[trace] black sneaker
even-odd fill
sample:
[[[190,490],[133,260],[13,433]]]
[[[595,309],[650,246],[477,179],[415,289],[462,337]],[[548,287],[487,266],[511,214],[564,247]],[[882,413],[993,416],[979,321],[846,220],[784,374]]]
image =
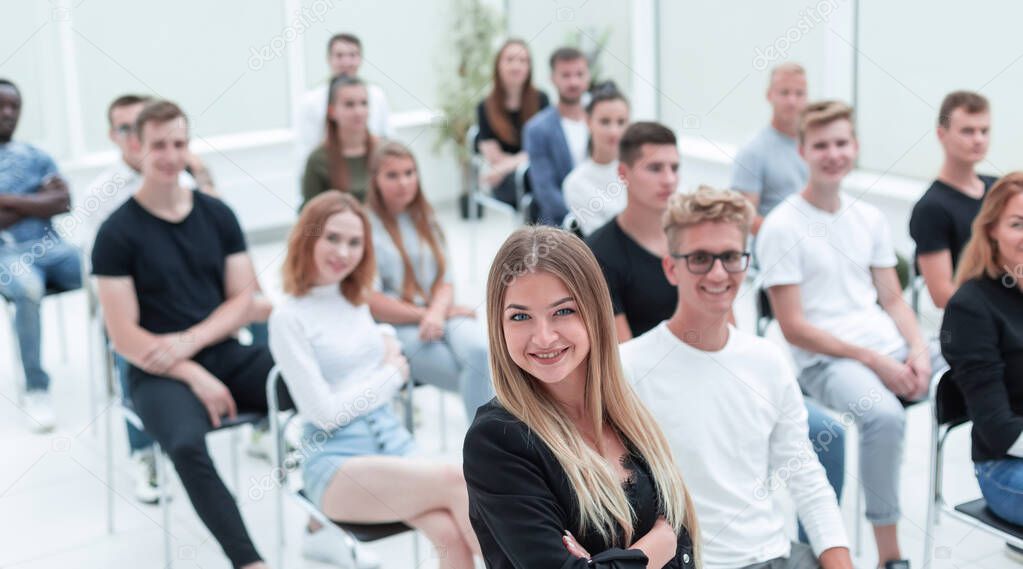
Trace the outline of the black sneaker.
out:
[[[901,559],[897,560],[890,560],[884,563],[884,569],[910,569],[910,564],[909,560],[905,559]]]

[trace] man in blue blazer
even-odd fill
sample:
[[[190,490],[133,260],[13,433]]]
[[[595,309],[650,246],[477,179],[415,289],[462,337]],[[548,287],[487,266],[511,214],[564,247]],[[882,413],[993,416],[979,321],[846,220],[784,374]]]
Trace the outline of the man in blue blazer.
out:
[[[588,63],[583,53],[574,48],[565,47],[555,50],[550,59],[551,79],[558,92],[558,104],[550,106],[538,113],[525,124],[523,138],[524,148],[528,155],[530,164],[528,175],[538,213],[537,223],[549,225],[560,225],[568,211],[562,192],[562,182],[572,169],[585,158],[589,135],[582,99],[591,82]]]

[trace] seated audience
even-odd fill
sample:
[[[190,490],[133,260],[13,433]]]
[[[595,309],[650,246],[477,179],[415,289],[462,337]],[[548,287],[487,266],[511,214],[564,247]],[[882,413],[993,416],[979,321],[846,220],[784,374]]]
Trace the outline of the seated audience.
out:
[[[93,180],[82,203],[71,212],[81,223],[77,230],[77,237],[86,253],[91,252],[100,224],[137,192],[142,183],[142,151],[135,129],[135,122],[145,105],[152,101],[152,97],[128,94],[116,98],[108,107],[107,116],[109,124],[108,138],[120,149],[120,158]],[[135,497],[142,503],[156,503],[159,495],[151,437],[125,421],[131,453]],[[194,188],[212,196],[217,197],[211,176],[202,161],[190,150],[185,157],[185,168],[179,176],[179,186],[190,189]],[[253,305],[251,319],[255,322],[264,323],[272,307],[270,303],[259,291],[257,282],[257,295]],[[130,400],[131,394],[128,379],[128,361],[115,353],[115,363],[123,397]],[[253,333],[258,329],[265,330],[265,325],[252,324]],[[189,172],[196,173],[194,178]]]
[[[289,296],[273,313],[270,320],[270,345],[301,416],[305,419],[304,441],[311,454],[305,457],[303,475],[305,493],[330,519],[360,523],[403,522],[421,531],[433,543],[446,568],[471,569],[478,546],[469,523],[467,488],[458,467],[411,457],[416,449],[411,434],[402,426],[390,402],[408,378],[409,368],[391,326],[374,323],[366,301],[371,289],[374,270],[374,249],[368,218],[361,206],[351,197],[333,189],[310,200],[292,231],[284,267],[284,287]]]
[[[81,288],[82,272],[79,251],[61,238],[52,225],[51,218],[70,210],[70,195],[67,183],[60,174],[52,158],[39,148],[23,142],[12,140],[21,115],[22,103],[21,93],[14,83],[0,78],[0,303],[11,302],[15,307],[14,330],[16,334],[25,378],[24,409],[31,429],[36,432],[49,432],[56,426],[56,419],[49,391],[50,379],[41,362],[41,302],[49,287],[62,291]]]
[[[960,256],[956,280],[959,287],[948,303],[942,326],[942,351],[951,367],[952,379],[964,396],[969,417],[972,421],[972,453],[977,481],[991,511],[1012,524],[1023,525],[1023,172],[1013,172],[998,180],[988,192],[973,225],[972,237]]]
[[[444,235],[421,186],[417,164],[410,151],[398,142],[385,142],[375,153],[371,161],[371,175],[368,201],[380,290],[371,295],[368,301],[372,314],[377,321],[393,324],[400,344],[409,361],[412,377],[418,381],[461,392],[468,421],[474,416],[477,408],[493,398],[485,336],[473,309],[455,304],[451,265],[453,260],[447,249]]]
[[[527,227],[514,232],[497,252],[487,282],[487,317],[491,358],[497,397],[479,410],[464,442],[464,470],[469,492],[470,516],[488,568],[637,569],[650,567],[679,569],[699,567],[699,534],[691,500],[664,434],[622,376],[607,290],[594,257],[575,235],[550,227]]]
[[[336,189],[351,194],[362,202],[365,198],[369,181],[368,161],[378,140],[367,128],[367,88],[359,78],[341,75],[331,81],[329,91],[329,105],[325,116],[327,137],[308,157],[302,181],[303,205],[317,195],[329,189]]]
[[[538,223],[559,226],[568,210],[562,192],[563,181],[573,168],[584,161],[589,133],[587,127],[583,100],[590,83],[589,65],[583,53],[575,48],[564,47],[556,50],[550,57],[551,80],[558,92],[558,104],[550,106],[539,112],[525,124],[523,132],[523,146],[528,155],[530,166],[527,173],[533,194]]]
[[[779,65],[772,69],[766,97],[772,108],[772,121],[738,152],[734,161],[731,183],[732,189],[742,192],[756,209],[756,216],[751,231],[756,235],[765,216],[777,205],[790,195],[805,187],[807,176],[807,167],[798,150],[798,133],[800,114],[807,104],[807,84],[805,69],[799,64],[788,62]]]
[[[295,131],[296,155],[299,164],[304,166],[306,160],[310,153],[323,143],[327,134],[324,119],[328,111],[328,94],[330,81],[328,81],[305,93],[294,110],[293,120]],[[327,61],[332,79],[342,75],[353,77],[359,76],[359,70],[362,64],[362,43],[358,37],[349,33],[337,33],[328,40]],[[372,134],[384,138],[394,138],[393,131],[389,121],[389,107],[385,94],[379,86],[372,84],[366,84],[368,110],[367,127]]]
[[[612,81],[594,87],[590,101],[586,107],[587,123],[590,134],[587,158],[573,169],[563,182],[563,192],[567,206],[574,215],[584,236],[588,236],[624,210],[626,203],[626,193],[618,172],[619,144],[629,121],[629,103]]]
[[[522,39],[510,39],[503,44],[495,57],[492,90],[477,107],[477,119],[479,131],[477,145],[488,165],[483,181],[491,188],[494,196],[504,202],[517,207],[514,173],[521,164],[528,163],[528,156],[522,149],[522,129],[526,122],[538,112],[550,105],[546,94],[532,85],[532,60],[527,46]]]
[[[798,370],[798,380],[804,393],[833,410],[850,413],[858,426],[860,445],[860,479],[866,494],[866,518],[873,524],[880,567],[904,567],[895,527],[900,516],[898,492],[905,424],[903,401],[919,400],[927,395],[932,369],[944,365],[936,347],[925,343],[912,310],[902,299],[890,233],[882,213],[875,207],[840,192],[840,183],[853,167],[858,151],[850,107],[838,102],[828,101],[808,105],[800,122],[800,151],[809,168],[808,186],[776,206],[765,219],[757,238],[757,251],[770,301],[784,336],[792,346]]]
[[[170,457],[197,513],[234,566],[252,569],[265,567],[246,530],[234,498],[217,473],[206,446],[205,434],[239,412],[266,412],[265,381],[274,363],[267,347],[243,346],[232,335],[250,322],[256,279],[243,234],[234,213],[222,201],[179,184],[188,151],[188,121],[178,105],[162,100],[145,106],[134,124],[141,148],[143,181],[137,191],[101,225],[92,253],[92,264],[107,329],[115,348],[130,364],[128,378],[132,402],[148,433]]]
[[[667,242],[660,225],[669,197],[676,192],[679,184],[678,170],[680,161],[674,133],[663,125],[651,122],[637,122],[628,127],[620,141],[618,175],[626,187],[627,201],[623,211],[589,236],[586,241],[601,266],[610,292],[618,340],[622,342],[644,333],[655,326],[674,310],[676,291],[664,277],[660,262],[668,253]]]
[[[809,444],[807,414],[795,375],[775,344],[732,327],[728,319],[751,259],[746,245],[755,209],[737,192],[702,187],[693,194],[672,196],[663,222],[671,253],[664,258],[664,274],[677,289],[678,305],[671,317],[653,329],[621,346],[622,367],[640,398],[663,428],[677,461],[688,481],[705,537],[703,559],[706,569],[750,567],[793,568],[853,568],[836,496]],[[772,491],[787,485],[800,519],[804,520],[810,545],[791,543],[784,533],[785,518],[771,498]],[[824,431],[817,440],[825,447],[832,443],[832,435]]]
[[[967,91],[956,91],[946,96],[939,111],[937,135],[944,152],[944,161],[938,176],[913,208],[909,223],[910,233],[916,245],[916,262],[935,306],[943,309],[955,290],[953,275],[958,264],[960,253],[970,239],[972,222],[980,209],[984,195],[995,181],[994,177],[979,175],[975,172],[976,165],[984,160],[989,146],[990,116],[988,101],[981,95]]]

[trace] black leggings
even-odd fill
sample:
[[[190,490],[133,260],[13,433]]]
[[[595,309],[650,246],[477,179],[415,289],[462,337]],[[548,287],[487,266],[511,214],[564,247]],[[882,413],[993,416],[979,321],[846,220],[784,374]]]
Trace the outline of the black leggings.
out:
[[[142,420],[146,432],[156,440],[171,459],[194,508],[203,522],[217,540],[235,568],[262,560],[247,532],[234,498],[220,478],[208,453],[205,437],[212,427],[207,411],[188,386],[178,380],[152,375],[132,366],[130,370],[131,395],[137,413]],[[268,412],[265,391],[266,378],[274,363],[267,347],[244,346],[232,339],[201,350],[193,359],[226,385],[236,403],[238,412]]]

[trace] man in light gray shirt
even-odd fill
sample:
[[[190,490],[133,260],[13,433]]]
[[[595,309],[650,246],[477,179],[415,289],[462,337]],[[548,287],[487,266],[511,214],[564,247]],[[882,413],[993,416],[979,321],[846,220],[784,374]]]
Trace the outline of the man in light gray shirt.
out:
[[[808,174],[806,164],[798,154],[797,139],[799,117],[807,102],[807,90],[805,69],[798,64],[789,62],[778,65],[772,70],[766,98],[772,106],[772,123],[764,128],[736,154],[730,187],[743,193],[756,209],[757,214],[752,229],[756,235],[764,216],[787,197],[805,186]]]

